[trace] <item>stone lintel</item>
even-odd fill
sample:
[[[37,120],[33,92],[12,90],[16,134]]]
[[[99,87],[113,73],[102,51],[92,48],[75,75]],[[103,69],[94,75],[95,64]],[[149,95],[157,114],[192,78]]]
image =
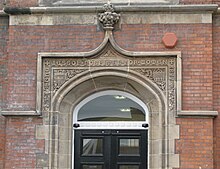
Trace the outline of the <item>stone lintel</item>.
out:
[[[192,117],[214,117],[218,116],[218,111],[205,111],[201,110],[200,112],[200,110],[194,111],[196,110],[191,111],[189,110],[185,111],[183,110],[177,113],[178,117],[180,116],[184,116],[185,118],[185,116]]]
[[[218,4],[212,4],[192,5],[145,5],[141,5],[125,6],[115,5],[115,11],[118,12],[184,12],[197,13],[197,12],[201,13],[212,12],[210,13],[216,12],[218,8]],[[8,14],[14,15],[29,14],[35,14],[44,13],[42,14],[51,13],[90,13],[95,12],[95,13],[99,12],[103,12],[103,6],[99,5],[100,6],[89,5],[91,6],[69,6],[49,7],[40,7],[20,8],[14,8],[8,7],[4,9],[4,12]]]
[[[203,24],[212,23],[212,14],[210,13],[199,14],[185,13],[162,13],[140,13],[129,12],[121,14],[120,24],[195,24],[200,23],[198,24],[205,23]],[[70,14],[66,13],[58,13],[56,14],[50,14],[18,15],[11,15],[10,18],[10,25],[48,25],[46,26],[53,25],[71,25],[75,24],[86,25],[97,25],[98,23],[97,14],[95,13],[74,13]]]

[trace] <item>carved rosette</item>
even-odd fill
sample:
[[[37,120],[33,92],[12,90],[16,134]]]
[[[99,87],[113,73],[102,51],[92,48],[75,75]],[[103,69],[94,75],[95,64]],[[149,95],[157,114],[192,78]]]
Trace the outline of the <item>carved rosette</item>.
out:
[[[115,24],[119,21],[120,17],[120,14],[118,14],[115,12],[114,11],[113,5],[109,3],[107,5],[106,3],[103,7],[105,12],[104,13],[100,13],[98,16],[99,21],[103,24],[103,28],[106,30],[111,30],[113,29]]]

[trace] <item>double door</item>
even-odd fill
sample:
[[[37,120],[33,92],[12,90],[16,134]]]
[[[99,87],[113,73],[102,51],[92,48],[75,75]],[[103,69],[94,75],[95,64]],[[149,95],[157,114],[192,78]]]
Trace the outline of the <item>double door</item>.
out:
[[[76,129],[74,133],[75,133],[74,140],[74,169],[147,169],[147,156],[148,152],[147,147],[147,130],[80,130]]]

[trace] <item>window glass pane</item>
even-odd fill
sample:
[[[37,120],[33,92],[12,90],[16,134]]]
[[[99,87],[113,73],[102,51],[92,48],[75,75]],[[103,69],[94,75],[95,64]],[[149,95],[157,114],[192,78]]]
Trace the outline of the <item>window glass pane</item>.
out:
[[[139,165],[120,165],[119,169],[139,169]]]
[[[83,150],[82,155],[99,155],[103,154],[103,143],[102,139],[83,139]]]
[[[120,143],[119,154],[137,154],[135,155],[139,154],[139,139],[120,139]]]
[[[79,110],[78,115],[78,120],[81,121],[145,121],[145,114],[143,109],[139,104],[128,98],[124,96],[118,95],[106,95],[95,98],[87,103]]]
[[[83,167],[81,168],[86,169],[103,169],[102,166],[103,165],[95,165],[91,164],[93,165],[83,165]]]

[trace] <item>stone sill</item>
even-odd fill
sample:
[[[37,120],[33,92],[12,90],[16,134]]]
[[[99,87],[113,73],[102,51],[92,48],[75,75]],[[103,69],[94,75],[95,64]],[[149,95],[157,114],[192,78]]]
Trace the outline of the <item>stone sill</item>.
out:
[[[0,115],[5,116],[41,116],[41,114],[39,112],[35,111],[2,111],[1,110]]]
[[[218,9],[218,5],[214,4],[204,4],[202,5],[143,5],[123,6],[116,6],[115,8],[116,12],[174,12],[193,13],[203,13],[207,12],[211,13],[219,11]],[[102,12],[103,10],[103,6],[61,6],[59,7],[40,7],[20,8],[16,8],[8,7],[4,9],[4,13],[2,10],[0,13],[0,15],[5,14],[15,15],[28,14],[33,14],[60,13],[93,13]]]
[[[177,117],[181,116],[186,117],[184,116],[191,117],[214,117],[218,116],[218,111],[198,111],[200,110],[196,111],[192,111],[188,110],[189,111],[185,111],[181,110],[183,111],[177,112]]]
[[[199,118],[206,117],[214,117],[218,116],[218,111],[192,111],[188,110],[190,111],[181,111],[177,113],[177,117],[193,117],[191,118],[196,117],[201,117]],[[7,116],[41,116],[41,113],[40,113],[36,111],[1,111],[0,115]]]

